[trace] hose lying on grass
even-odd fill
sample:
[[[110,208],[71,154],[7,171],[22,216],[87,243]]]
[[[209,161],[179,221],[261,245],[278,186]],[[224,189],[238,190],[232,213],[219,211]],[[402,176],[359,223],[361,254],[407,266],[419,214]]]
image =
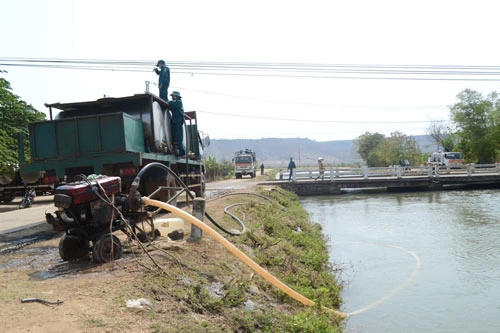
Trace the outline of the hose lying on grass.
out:
[[[307,306],[314,306],[315,302],[297,292],[279,280],[241,251],[234,245],[213,229],[204,223],[188,213],[176,207],[166,203],[148,198],[143,196],[142,200],[143,204],[153,206],[164,209],[188,221],[202,230],[223,246],[230,252],[270,283],[284,292],[292,298]],[[347,314],[340,311],[324,307],[323,308],[324,310],[345,319]]]

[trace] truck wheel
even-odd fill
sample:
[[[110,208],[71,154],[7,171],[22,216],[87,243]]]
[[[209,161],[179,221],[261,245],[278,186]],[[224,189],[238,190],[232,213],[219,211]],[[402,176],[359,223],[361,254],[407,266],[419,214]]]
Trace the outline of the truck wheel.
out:
[[[236,174],[236,179],[242,179],[242,174]]]
[[[0,202],[5,203],[9,203],[13,201],[15,197],[16,196],[12,193],[8,193],[3,193],[3,197],[0,198]]]

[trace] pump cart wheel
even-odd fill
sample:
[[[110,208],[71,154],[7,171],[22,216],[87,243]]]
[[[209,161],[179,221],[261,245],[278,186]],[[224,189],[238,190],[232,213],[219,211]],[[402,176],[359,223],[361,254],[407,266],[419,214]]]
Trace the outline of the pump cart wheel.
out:
[[[72,235],[64,234],[60,240],[59,245],[59,253],[61,258],[65,261],[70,261],[79,259],[83,258],[88,255],[89,251],[89,241],[82,236],[78,235]]]
[[[120,240],[115,236],[111,234],[103,234],[98,240],[94,242],[93,249],[93,258],[95,262],[100,263],[105,263],[113,261],[121,257],[122,252],[122,248]]]

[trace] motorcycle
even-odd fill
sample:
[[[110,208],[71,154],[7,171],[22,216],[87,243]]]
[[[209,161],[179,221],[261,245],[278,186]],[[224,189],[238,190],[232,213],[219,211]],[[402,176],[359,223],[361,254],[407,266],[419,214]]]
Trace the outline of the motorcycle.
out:
[[[32,207],[31,206],[36,196],[36,192],[34,188],[30,187],[29,186],[26,190],[24,195],[20,203],[19,204],[19,209]]]

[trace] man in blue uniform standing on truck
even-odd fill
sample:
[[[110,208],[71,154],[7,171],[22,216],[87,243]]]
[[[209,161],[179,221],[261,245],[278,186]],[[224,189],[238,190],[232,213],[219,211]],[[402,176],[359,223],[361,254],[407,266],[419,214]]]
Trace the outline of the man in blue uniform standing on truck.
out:
[[[183,133],[184,115],[184,111],[180,93],[177,91],[173,91],[171,95],[172,100],[167,102],[172,114],[171,122],[172,132],[173,146],[176,156],[182,155],[181,156],[185,155],[185,150],[183,146]]]
[[[168,66],[166,65],[164,60],[159,60],[156,66],[159,67],[154,69],[154,70],[157,75],[159,75],[158,87],[159,87],[159,97],[162,99],[166,101],[168,100],[168,90],[170,82],[170,71]]]

